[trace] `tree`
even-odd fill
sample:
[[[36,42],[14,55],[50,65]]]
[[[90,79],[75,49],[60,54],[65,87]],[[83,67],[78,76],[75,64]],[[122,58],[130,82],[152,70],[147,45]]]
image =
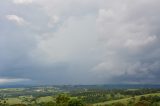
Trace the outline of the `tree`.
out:
[[[63,106],[67,106],[70,99],[68,95],[66,94],[62,94],[58,95],[58,97],[56,99],[56,103],[59,105]]]
[[[77,99],[71,99],[68,104],[68,106],[84,106],[84,104],[81,100]]]
[[[52,102],[50,102],[44,103],[46,102],[42,102],[37,105],[39,106],[57,106],[56,103]]]
[[[126,105],[120,102],[118,102],[113,105],[114,106],[126,106]]]
[[[15,105],[10,105],[13,106],[28,106],[24,104],[13,104]]]
[[[150,102],[146,101],[139,101],[139,102],[134,105],[136,106],[150,106]]]

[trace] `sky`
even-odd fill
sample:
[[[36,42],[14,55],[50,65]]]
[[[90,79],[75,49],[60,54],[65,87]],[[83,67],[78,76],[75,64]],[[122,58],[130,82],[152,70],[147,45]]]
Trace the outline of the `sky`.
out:
[[[135,84],[154,83],[160,83],[160,25],[160,0],[0,0],[0,76],[0,85],[7,84],[64,84],[100,84],[123,83]]]

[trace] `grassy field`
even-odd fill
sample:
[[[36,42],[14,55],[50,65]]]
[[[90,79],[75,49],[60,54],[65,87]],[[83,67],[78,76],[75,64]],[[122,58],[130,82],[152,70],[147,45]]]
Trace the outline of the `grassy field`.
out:
[[[6,101],[7,104],[14,104],[25,103],[26,104],[26,102],[25,102],[20,98],[16,97],[18,98],[5,98],[5,100],[2,100],[1,99],[2,104],[4,101]],[[43,97],[37,98],[36,102],[37,100],[37,103],[44,102],[48,102],[53,101],[56,99],[51,96],[45,96],[47,97]],[[26,98],[28,98],[27,96]]]
[[[37,99],[38,104],[39,103],[41,102],[45,102],[56,101],[54,100],[56,99],[51,96],[47,96],[45,97],[41,97]]]
[[[18,98],[6,98],[6,103],[9,104],[15,104],[22,103],[22,101]]]
[[[9,104],[18,104],[22,103],[26,104],[26,102],[25,102],[21,99],[22,97],[17,98],[19,97],[15,98],[5,98],[6,103]],[[36,99],[37,104],[38,103],[45,102],[55,101],[55,98],[51,96],[44,96],[46,97],[41,97]],[[26,98],[32,98],[30,97],[26,96],[22,96]],[[71,99],[76,98],[78,97],[71,97]],[[1,102],[4,102],[4,100],[1,100]]]
[[[112,104],[112,103],[121,102],[125,104],[130,100],[133,98],[131,97],[127,98],[117,100],[113,100],[99,103],[93,104],[94,106],[99,105]],[[139,100],[141,96],[157,96],[155,95],[160,96],[160,93],[151,93],[153,94],[148,94],[137,96],[135,96],[135,101],[138,101]]]
[[[121,102],[126,104],[128,101],[132,99],[132,97],[128,97],[130,98],[126,98],[117,100],[113,100],[99,103],[93,104],[94,106],[99,105],[112,104],[112,103]],[[5,101],[6,99],[6,103],[10,104],[14,104],[23,103],[21,98],[6,98]],[[44,102],[55,101],[55,98],[51,96],[44,96],[46,97],[41,97],[36,100],[38,102],[36,103]],[[160,96],[160,93],[151,93],[153,94],[148,94],[137,96],[135,96],[135,101],[138,101],[139,100],[141,96],[156,96],[154,95]],[[3,103],[3,100],[2,101]]]

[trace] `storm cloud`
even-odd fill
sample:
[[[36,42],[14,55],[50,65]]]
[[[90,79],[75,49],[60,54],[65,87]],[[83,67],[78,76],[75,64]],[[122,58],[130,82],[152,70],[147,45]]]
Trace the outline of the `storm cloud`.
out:
[[[7,0],[1,1],[0,20],[0,77],[0,84],[16,82],[21,83],[25,80],[25,82],[39,84],[96,84],[119,83],[159,83],[160,67],[160,30],[159,32],[160,24],[160,14],[159,0],[113,0],[47,0]]]

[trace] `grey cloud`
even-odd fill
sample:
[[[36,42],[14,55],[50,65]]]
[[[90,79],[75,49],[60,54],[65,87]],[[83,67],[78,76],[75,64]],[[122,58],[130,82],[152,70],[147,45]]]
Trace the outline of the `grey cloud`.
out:
[[[1,77],[31,79],[34,83],[49,84],[84,84],[107,83],[157,83],[158,81],[160,65],[159,30],[160,25],[159,22],[160,15],[158,14],[160,11],[158,4],[159,4],[159,0],[141,0],[137,1],[133,0],[129,1],[125,0],[98,0],[100,1],[94,0],[93,1],[87,0],[71,0],[67,1],[63,0],[37,0],[27,5],[15,4],[9,1],[4,1],[0,15],[0,27],[2,27],[0,33],[0,48],[2,51],[0,54],[0,73]],[[11,14],[22,17],[20,18],[30,23],[29,25],[21,27],[22,26],[17,26],[3,18],[1,18]]]
[[[107,8],[100,10],[99,15],[99,17],[97,21],[101,35],[100,40],[102,38],[106,48],[103,50],[107,51],[103,53],[107,53],[111,51],[114,53],[112,54],[106,55],[102,62],[96,66],[97,70],[103,70],[101,74],[104,72],[109,73],[105,75],[102,77],[110,77],[111,81],[115,81],[113,80],[116,79],[116,81],[124,82],[128,81],[129,82],[139,82],[139,80],[141,80],[140,82],[148,83],[155,82],[159,82],[155,80],[158,76],[157,73],[159,73],[159,53],[158,55],[159,49],[159,31],[156,29],[160,26],[156,24],[159,23],[158,16],[159,18],[158,11],[159,13],[158,5],[156,5],[160,2],[156,0],[152,1],[148,1],[150,0],[145,1],[141,0],[143,1],[138,1],[124,2],[120,5],[117,6],[119,7]],[[115,8],[119,8],[118,10]],[[149,77],[152,76],[151,78]]]

